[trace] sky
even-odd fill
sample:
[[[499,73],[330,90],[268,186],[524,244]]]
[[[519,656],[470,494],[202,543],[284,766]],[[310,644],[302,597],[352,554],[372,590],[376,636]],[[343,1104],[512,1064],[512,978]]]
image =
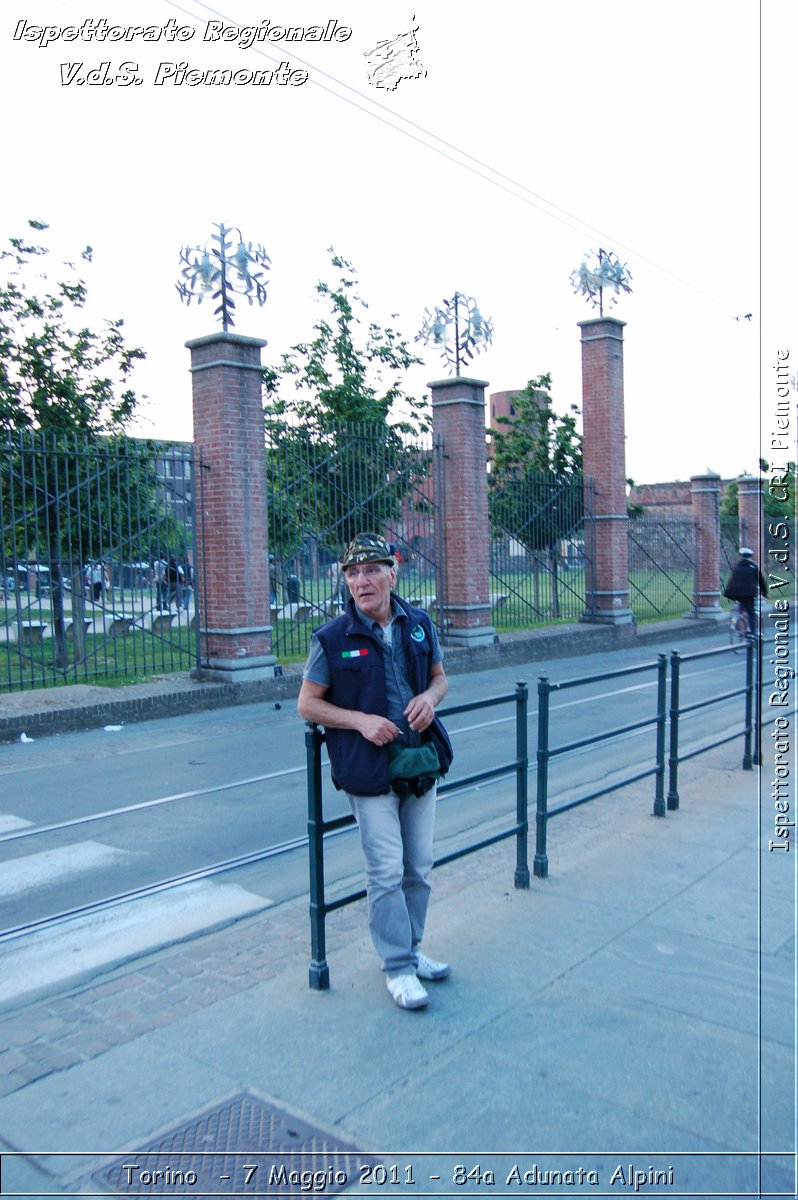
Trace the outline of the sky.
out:
[[[210,305],[182,305],[177,293],[180,247],[205,244],[219,222],[240,228],[245,241],[264,245],[271,261],[266,305],[238,304],[235,331],[266,339],[265,363],[309,336],[321,311],[314,291],[318,279],[331,279],[328,246],[354,263],[370,319],[415,337],[427,309],[458,292],[473,296],[494,327],[493,341],[466,369],[495,391],[520,387],[537,374],[551,372],[556,409],[581,403],[579,323],[598,314],[569,281],[587,252],[603,247],[629,266],[633,291],[608,310],[625,325],[626,471],[638,484],[687,478],[711,469],[728,478],[756,470],[771,420],[773,363],[781,346],[795,374],[796,185],[794,52],[798,6],[777,0],[674,0],[666,5],[619,0],[609,7],[587,0],[475,3],[469,0],[264,6],[249,0],[141,0],[92,6],[70,0],[38,0],[5,8],[0,29],[6,180],[0,199],[2,241],[24,231],[28,217],[48,222],[54,257],[74,258],[90,243],[95,259],[87,271],[93,321],[124,317],[128,340],[148,352],[132,383],[144,399],[133,432],[152,437],[191,439],[191,384],[186,341],[217,329]],[[370,81],[368,51],[414,29],[420,74],[389,89]],[[178,63],[195,70],[271,70],[282,61],[308,76],[305,83],[231,86],[179,83]],[[246,27],[328,25],[352,30],[344,40],[242,43]],[[157,27],[158,41],[100,42],[82,24],[103,15],[109,25]],[[449,372],[432,348],[415,344],[425,363],[410,372],[406,385],[417,396]],[[95,85],[76,81],[105,61],[116,83]],[[208,22],[227,33],[210,41]],[[167,39],[176,27],[186,40]]]

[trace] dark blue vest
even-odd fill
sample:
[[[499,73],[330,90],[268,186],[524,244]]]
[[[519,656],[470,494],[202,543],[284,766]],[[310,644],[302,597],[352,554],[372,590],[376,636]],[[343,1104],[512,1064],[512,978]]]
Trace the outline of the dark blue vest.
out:
[[[385,716],[388,712],[382,644],[372,630],[362,622],[351,599],[346,613],[316,631],[330,668],[331,686],[325,698],[337,707]],[[326,738],[335,786],[359,795],[378,795],[389,791],[388,766],[388,748],[375,746],[356,731],[327,728]],[[431,681],[432,663],[432,624],[427,614],[392,595],[393,602],[407,614],[408,619],[394,623],[394,636],[401,630],[403,641],[408,682],[415,696],[425,690]],[[435,717],[426,734],[436,747],[443,775],[449,769],[453,755],[450,740],[441,722]],[[420,629],[424,638],[412,634]]]

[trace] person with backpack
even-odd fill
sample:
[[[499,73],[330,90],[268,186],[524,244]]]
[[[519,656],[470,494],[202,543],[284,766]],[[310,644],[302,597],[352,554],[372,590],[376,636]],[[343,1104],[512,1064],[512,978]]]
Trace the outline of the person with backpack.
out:
[[[725,597],[738,603],[747,614],[750,634],[756,634],[758,627],[755,600],[759,594],[767,599],[768,591],[766,582],[754,559],[753,551],[748,547],[740,547],[739,557],[733,568],[724,592]]]

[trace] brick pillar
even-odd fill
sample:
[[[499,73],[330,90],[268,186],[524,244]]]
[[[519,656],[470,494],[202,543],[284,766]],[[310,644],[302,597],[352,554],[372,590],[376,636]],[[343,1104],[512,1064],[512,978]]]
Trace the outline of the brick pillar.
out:
[[[719,504],[720,500],[721,480],[719,475],[711,473],[691,477],[692,518],[696,534],[695,541],[696,562],[694,576],[694,602],[695,614],[698,618],[719,620],[724,618],[724,613],[720,606],[720,587],[721,565]]]
[[[764,547],[763,540],[763,480],[757,477],[745,476],[738,479],[738,517],[740,546],[748,546],[753,550],[755,562],[762,568]]]
[[[498,636],[490,623],[491,613],[489,589],[489,534],[487,488],[487,457],[485,407],[486,381],[456,377],[428,384],[432,393],[433,433],[444,444],[443,497],[439,496],[441,533],[442,562],[439,566],[439,597],[443,622],[443,640],[445,644],[471,646],[495,642]]]
[[[203,457],[202,479],[194,483],[197,508],[196,585],[201,591],[201,677],[239,683],[273,674],[269,593],[265,446],[260,353],[265,341],[221,331],[186,343],[191,355],[195,451]]]
[[[603,317],[578,323],[581,330],[583,397],[583,471],[592,486],[594,560],[592,578],[588,574],[585,621],[618,625],[631,623],[634,619],[629,604],[628,563],[628,522],[626,496],[624,398],[623,385],[623,322],[615,318]]]

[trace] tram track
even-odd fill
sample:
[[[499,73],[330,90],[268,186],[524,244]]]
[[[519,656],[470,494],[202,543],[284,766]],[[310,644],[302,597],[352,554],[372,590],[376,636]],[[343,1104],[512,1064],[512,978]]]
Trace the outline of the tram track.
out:
[[[115,907],[232,871],[305,849],[308,844],[308,835],[304,834],[245,854],[236,856],[178,875],[81,905],[0,931],[0,944],[86,916],[107,911]],[[484,791],[487,784],[452,789],[439,803],[445,803],[448,799],[474,791]],[[356,826],[352,825],[325,833],[325,841],[354,832]],[[191,795],[208,794],[221,789],[201,789]],[[32,831],[22,831],[30,834],[49,831],[50,827],[42,827]],[[494,785],[513,773],[509,770],[506,775],[489,782]],[[293,773],[296,769],[292,769],[275,775]],[[253,780],[239,781],[240,787]],[[65,826],[72,826],[76,822],[66,822]],[[102,814],[92,814],[94,820]]]
[[[8,943],[40,931],[51,929],[78,918],[96,914],[152,896],[294,853],[308,847],[308,836],[302,834],[177,874],[80,904],[28,921],[22,921],[0,931],[0,943]],[[305,763],[278,770],[160,796],[135,803],[29,828],[15,829],[0,834],[0,844],[21,842],[44,835],[79,829],[101,821],[143,813],[169,805],[208,797],[305,774]],[[620,698],[625,694],[639,692],[654,687],[654,680],[558,703],[555,710],[570,709]],[[450,729],[454,738],[513,724],[515,719],[511,716]],[[444,803],[452,797],[484,789],[485,784],[454,789],[441,799]],[[330,832],[326,837],[336,837],[353,831],[354,825]],[[535,719],[535,709],[529,712],[530,723]],[[530,773],[534,772],[534,764],[530,763]],[[709,672],[692,672],[696,675]]]
[[[78,828],[100,821],[153,809],[172,803],[202,798],[306,773],[305,763],[298,766],[230,781],[221,784],[179,792],[58,822],[0,833],[0,845],[24,840],[45,834]],[[552,717],[560,711],[631,693],[655,688],[655,681],[651,680],[598,694],[566,701],[559,701],[551,705]],[[516,716],[510,715],[449,729],[453,740],[462,735],[514,724]],[[709,670],[691,672],[682,676],[685,682],[702,674],[709,674]],[[528,719],[530,723],[537,717],[537,709],[530,709]],[[323,759],[322,768],[328,768],[329,762]]]

